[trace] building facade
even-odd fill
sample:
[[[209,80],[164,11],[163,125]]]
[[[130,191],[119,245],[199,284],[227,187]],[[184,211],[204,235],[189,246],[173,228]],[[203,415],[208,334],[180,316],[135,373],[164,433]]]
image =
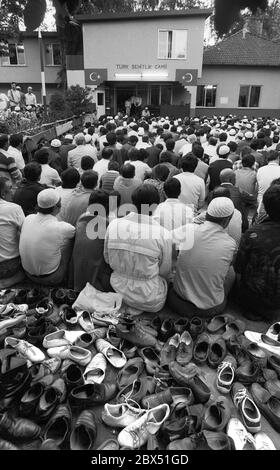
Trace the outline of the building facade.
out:
[[[232,114],[252,116],[263,116],[280,117],[280,43],[268,40],[244,31],[239,31],[226,39],[204,50],[202,76],[198,80],[196,104],[196,115],[219,115]]]
[[[185,115],[195,113],[197,81],[202,72],[203,44],[205,21],[212,11],[195,9],[186,11],[167,11],[138,13],[127,15],[103,15],[95,17],[83,16],[79,18],[83,26],[83,42],[84,52],[83,57],[68,57],[67,68],[67,78],[68,86],[78,84],[91,87],[98,114],[115,114],[119,111],[129,112],[129,102],[133,104],[140,104],[141,109],[146,106],[160,114]]]
[[[7,55],[0,57],[0,93],[7,93],[10,87],[11,82],[16,82],[26,94],[28,85],[32,87],[38,103],[42,103],[41,82],[40,53],[40,49],[37,32],[22,32],[20,41],[16,44],[10,40],[7,49]],[[46,84],[47,100],[48,101],[52,93],[57,90],[57,86],[59,82],[58,74],[61,70],[62,62],[61,50],[57,32],[43,32],[44,55]]]

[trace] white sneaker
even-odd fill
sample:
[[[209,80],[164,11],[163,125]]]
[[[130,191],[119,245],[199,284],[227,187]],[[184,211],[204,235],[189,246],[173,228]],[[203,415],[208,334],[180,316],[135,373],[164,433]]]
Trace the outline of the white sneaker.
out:
[[[38,348],[24,340],[18,339],[11,337],[6,337],[5,340],[5,347],[9,346],[13,348],[18,351],[20,355],[24,357],[33,363],[45,361],[45,354]]]
[[[276,341],[269,336],[268,336],[264,334],[252,331],[245,331],[244,336],[252,342],[256,343],[259,347],[269,351],[270,352],[275,355],[280,356],[280,342]]]
[[[256,446],[254,438],[246,429],[242,422],[237,418],[231,418],[227,425],[227,435],[233,439],[235,447],[235,450],[255,450]]]
[[[51,357],[59,357],[62,359],[69,359],[74,362],[79,364],[80,365],[85,366],[91,361],[92,355],[90,351],[85,349],[78,346],[60,346],[62,347],[51,348],[47,350],[48,355]]]
[[[170,413],[170,407],[166,404],[162,404],[148,411],[141,417],[123,429],[118,436],[118,441],[120,446],[129,448],[130,449],[138,449],[144,445],[147,442],[149,434],[156,434],[156,433],[168,417]]]
[[[271,439],[263,432],[260,432],[255,435],[256,450],[276,450],[276,449]]]
[[[137,403],[132,400],[127,400],[127,403],[117,404],[105,404],[104,409],[102,413],[102,419],[107,426],[116,427],[122,427],[124,428],[128,426],[133,423],[147,412],[147,410],[141,409]],[[138,407],[137,409],[136,404]],[[132,403],[132,405],[129,404]]]
[[[224,393],[222,394],[227,394],[230,392],[235,376],[235,370],[237,366],[237,365],[236,361],[234,357],[230,355],[227,355],[224,359],[222,363],[218,366],[217,373],[216,386],[219,392]]]

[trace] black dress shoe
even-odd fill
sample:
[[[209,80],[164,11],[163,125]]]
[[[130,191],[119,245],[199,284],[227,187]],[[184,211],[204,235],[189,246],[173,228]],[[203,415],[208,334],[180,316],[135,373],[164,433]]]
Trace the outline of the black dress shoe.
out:
[[[79,416],[72,430],[70,437],[70,450],[90,450],[94,448],[94,442],[96,438],[97,433],[97,429],[96,416],[92,410],[84,410]]]
[[[19,406],[19,414],[24,417],[28,418],[34,416],[35,410],[39,402],[40,398],[44,392],[44,385],[39,382],[35,382],[37,383],[32,384],[21,398]]]
[[[256,361],[254,360],[250,360],[245,362],[240,366],[236,369],[235,373],[236,381],[240,382],[243,384],[248,385],[258,381],[258,380],[261,375],[261,369],[260,364]]]
[[[5,439],[14,443],[21,443],[30,442],[38,438],[41,432],[41,428],[33,422],[29,420],[21,418],[9,418],[8,414],[4,413],[0,418],[0,436]]]
[[[74,388],[71,392],[69,396],[69,402],[72,408],[76,408],[83,409],[90,408],[95,405],[99,405],[104,404],[111,400],[116,395],[117,391],[117,386],[115,383],[109,384],[103,384],[105,383],[98,384],[87,384]]]
[[[1,439],[0,440],[0,451],[5,450],[11,451],[12,450],[19,450],[19,448],[15,446],[15,445],[8,441]]]
[[[272,355],[271,356],[267,358],[269,359],[267,361],[270,368],[272,368],[277,374],[280,379],[280,358],[278,356]]]
[[[170,338],[174,333],[174,323],[172,319],[165,319],[162,324],[159,333],[158,339],[162,342],[166,342],[168,338]]]
[[[0,399],[9,399],[13,398],[14,399],[24,394],[28,388],[30,384],[32,378],[30,373],[27,369],[27,371],[20,371],[15,375],[11,381],[3,383],[4,384],[0,383]]]
[[[188,330],[189,326],[189,320],[186,318],[179,318],[178,320],[174,321],[174,328],[175,332],[181,334],[185,331]]]
[[[207,333],[203,333],[198,336],[193,348],[193,359],[195,363],[201,364],[205,364],[208,359],[208,357],[210,350],[210,338],[208,334]]]
[[[49,296],[49,290],[45,288],[35,288],[33,289],[32,289],[27,292],[26,301],[26,302],[29,306],[29,308],[35,308],[38,303],[43,299]]]
[[[27,360],[19,356],[18,355],[17,351],[13,349],[8,348],[0,351],[0,383],[3,384],[6,382],[11,382],[15,376],[18,372],[27,372]]]
[[[14,303],[19,305],[20,304],[26,304],[27,302],[27,295],[28,291],[24,289],[21,289],[16,295],[14,299]]]
[[[204,328],[204,324],[202,320],[198,317],[193,317],[190,321],[189,327],[189,331],[193,339],[196,339],[199,334],[202,333],[202,332]]]
[[[174,407],[169,417],[163,424],[161,428],[160,434],[166,446],[171,440],[178,439],[185,437],[186,433],[186,419],[189,414],[188,407],[185,403],[180,402]]]
[[[48,420],[57,407],[60,402],[60,396],[59,392],[55,389],[50,387],[51,388],[46,389],[42,395],[41,395],[40,399],[35,411],[36,421],[41,422],[39,423],[44,422],[48,421]]]
[[[196,403],[202,403],[202,404],[206,403],[209,399],[211,395],[211,392],[206,383],[197,375],[191,379],[189,380],[188,385],[191,389],[193,393]]]
[[[57,289],[52,290],[51,295],[51,297],[54,303],[58,306],[60,306],[67,303],[67,297],[66,290],[61,288]]]
[[[67,290],[66,291],[66,296],[65,303],[69,305],[70,306],[72,306],[76,300],[79,294],[79,292],[69,289]]]
[[[64,379],[66,384],[67,392],[70,393],[73,388],[75,388],[84,384],[84,380],[82,371],[78,364],[72,364],[70,365],[69,365],[64,374]]]
[[[68,404],[60,404],[57,409],[46,425],[43,437],[44,437],[44,440],[53,440],[58,447],[62,445],[66,440],[71,429],[72,415],[71,410]]]

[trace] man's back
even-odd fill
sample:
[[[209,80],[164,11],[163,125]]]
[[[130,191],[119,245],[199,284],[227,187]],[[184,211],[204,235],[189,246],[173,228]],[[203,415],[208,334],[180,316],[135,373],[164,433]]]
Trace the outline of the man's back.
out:
[[[249,193],[249,194],[256,195],[256,184],[257,182],[256,173],[252,168],[244,167],[243,168],[238,170],[235,172],[236,178],[236,185],[240,190],[241,191],[245,191]]]
[[[182,203],[191,205],[192,203],[195,211],[203,205],[205,198],[205,185],[204,181],[193,173],[187,172],[183,172],[183,173],[173,176],[180,181],[181,185],[181,193],[179,199]]]
[[[269,164],[264,166],[259,169],[257,174],[258,190],[258,202],[260,203],[262,199],[263,195],[270,185],[274,179],[276,179],[280,177],[280,167],[278,163],[279,162],[270,162]]]
[[[232,168],[232,162],[226,159],[219,158],[219,159],[209,165],[209,175],[210,179],[209,190],[213,190],[215,187],[220,185],[220,174],[222,170],[228,168]]]
[[[280,304],[280,247],[279,243],[280,237],[280,223],[271,220],[268,218],[261,223],[252,227],[243,235],[235,263],[235,269],[241,276],[242,286],[260,299],[269,306],[273,308],[279,308]]]
[[[24,214],[20,206],[14,203],[8,202],[0,198],[0,262],[10,259],[16,258],[19,254],[19,231],[24,221]]]
[[[30,215],[24,221],[20,238],[20,254],[22,261],[23,268],[29,273],[37,276],[50,274],[58,268],[61,258],[61,249],[65,240],[73,238],[75,231],[74,227],[64,222],[60,222],[52,215],[44,215],[39,213]]]
[[[46,188],[46,186],[41,184],[37,182],[31,182],[23,180],[20,185],[16,190],[13,199],[15,203],[21,206],[26,216],[31,214],[35,212],[35,209],[37,205],[37,197],[40,192]]]
[[[90,195],[92,191],[91,190],[77,189],[72,193],[64,209],[61,213],[61,218],[66,222],[74,226],[75,226],[79,218],[87,209]]]
[[[235,242],[225,231],[220,225],[207,221],[201,225],[194,225],[194,243],[192,248],[188,250],[182,250],[179,255],[174,282],[175,291],[183,298],[191,302],[199,308],[204,309],[208,309],[221,304],[224,299],[224,282],[232,260],[236,246]]]
[[[72,150],[71,149],[68,153],[68,167],[73,167],[79,170],[81,167],[81,161],[82,157],[87,155],[87,150],[86,145],[78,145],[77,147]]]

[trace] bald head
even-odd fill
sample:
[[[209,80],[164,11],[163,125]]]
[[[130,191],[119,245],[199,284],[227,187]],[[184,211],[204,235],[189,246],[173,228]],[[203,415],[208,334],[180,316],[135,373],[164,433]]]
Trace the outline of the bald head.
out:
[[[230,183],[234,185],[235,185],[236,179],[236,177],[234,171],[231,169],[227,168],[223,170],[222,170],[220,174],[220,179],[221,183]]]

